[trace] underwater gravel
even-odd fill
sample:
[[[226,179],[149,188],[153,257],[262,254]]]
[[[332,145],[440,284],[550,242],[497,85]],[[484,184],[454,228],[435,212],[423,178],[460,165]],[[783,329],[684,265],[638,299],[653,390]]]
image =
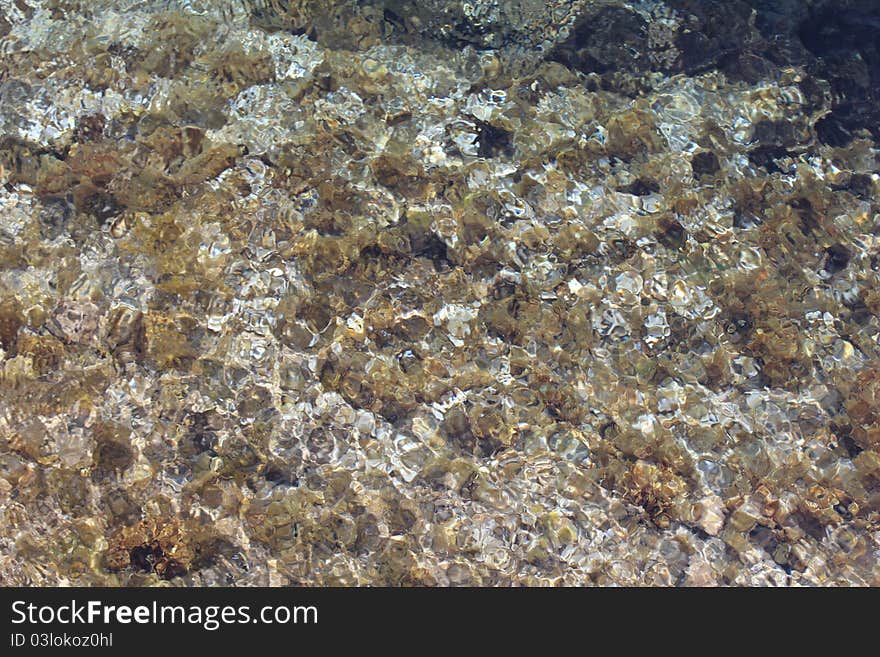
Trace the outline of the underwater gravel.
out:
[[[867,0],[416,1],[404,0],[14,0],[0,9],[0,585],[220,586],[225,585],[880,585],[880,112],[880,8]]]

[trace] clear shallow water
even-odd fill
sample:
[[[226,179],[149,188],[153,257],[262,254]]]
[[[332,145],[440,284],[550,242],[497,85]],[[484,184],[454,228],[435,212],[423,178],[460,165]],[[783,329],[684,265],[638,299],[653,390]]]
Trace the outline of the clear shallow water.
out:
[[[5,7],[0,22],[0,213],[0,577],[5,584],[231,585],[876,584],[878,340],[876,98],[878,90],[877,15],[872,3],[646,2],[515,3],[24,2]]]

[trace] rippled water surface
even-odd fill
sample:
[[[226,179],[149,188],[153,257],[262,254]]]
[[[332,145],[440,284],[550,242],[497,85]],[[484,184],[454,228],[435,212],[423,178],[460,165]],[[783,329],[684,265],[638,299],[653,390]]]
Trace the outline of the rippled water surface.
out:
[[[869,0],[555,0],[366,0],[16,0],[0,5],[0,584],[9,585],[706,585],[880,585],[880,164],[880,8]]]

